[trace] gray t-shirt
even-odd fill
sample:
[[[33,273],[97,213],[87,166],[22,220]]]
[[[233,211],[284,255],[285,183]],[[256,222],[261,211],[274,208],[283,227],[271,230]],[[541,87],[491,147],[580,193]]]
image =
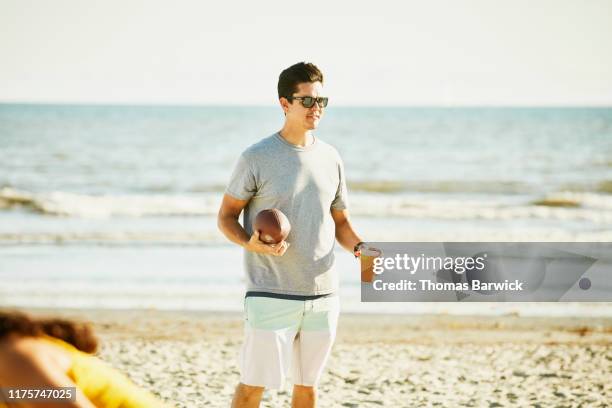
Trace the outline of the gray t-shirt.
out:
[[[338,289],[338,277],[334,267],[335,224],[331,216],[331,209],[347,209],[347,194],[343,164],[336,149],[317,138],[309,146],[301,147],[290,144],[277,133],[247,148],[240,157],[225,192],[239,200],[250,200],[244,211],[243,226],[249,235],[253,233],[252,222],[260,210],[272,208],[278,208],[287,216],[291,224],[291,231],[286,240],[291,244],[283,256],[279,257],[245,251],[244,259],[247,281],[247,290],[296,295],[315,295],[332,293]]]

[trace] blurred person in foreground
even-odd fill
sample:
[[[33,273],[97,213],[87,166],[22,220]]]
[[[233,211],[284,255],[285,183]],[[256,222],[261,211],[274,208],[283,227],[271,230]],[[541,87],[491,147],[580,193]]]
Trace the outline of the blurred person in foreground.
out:
[[[146,408],[164,407],[165,405],[151,394],[132,383],[128,378],[93,355],[97,351],[98,342],[89,325],[68,320],[53,318],[45,319],[32,317],[20,312],[0,311],[0,387],[24,390],[31,389],[45,389],[61,387],[76,387],[76,397],[72,400],[40,401],[28,401],[24,399],[9,403],[0,401],[0,407],[65,408]]]

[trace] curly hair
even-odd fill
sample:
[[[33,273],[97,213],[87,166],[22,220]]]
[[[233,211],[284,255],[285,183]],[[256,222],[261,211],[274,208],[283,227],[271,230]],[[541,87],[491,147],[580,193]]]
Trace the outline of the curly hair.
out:
[[[12,333],[24,336],[35,336],[47,335],[65,341],[80,350],[92,354],[96,352],[98,345],[98,341],[94,334],[90,325],[86,323],[82,323],[58,318],[35,318],[21,312],[15,311],[8,312],[4,311],[0,311],[0,340]]]

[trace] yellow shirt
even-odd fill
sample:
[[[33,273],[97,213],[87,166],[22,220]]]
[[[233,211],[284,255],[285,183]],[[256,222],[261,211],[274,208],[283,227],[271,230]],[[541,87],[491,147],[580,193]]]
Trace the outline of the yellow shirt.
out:
[[[79,350],[70,344],[56,338],[45,336],[44,340],[62,348],[72,356],[72,364],[67,374],[88,399],[98,408],[158,408],[167,406],[147,391],[137,386],[121,373],[94,356]],[[0,402],[0,408],[6,406]]]

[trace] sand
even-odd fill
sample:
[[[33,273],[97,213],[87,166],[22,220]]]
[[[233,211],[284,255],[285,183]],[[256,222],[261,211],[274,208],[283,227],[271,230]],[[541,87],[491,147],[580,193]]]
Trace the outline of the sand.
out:
[[[606,407],[612,400],[612,318],[529,318],[513,316],[490,317],[357,315],[341,315],[337,340],[320,386],[319,407]],[[102,342],[99,356],[171,404],[178,407],[228,407],[239,377],[237,358],[242,338],[242,316],[234,313],[135,311],[38,310],[34,313],[61,315],[92,321]],[[282,391],[266,391],[262,407],[290,407],[290,387]]]

